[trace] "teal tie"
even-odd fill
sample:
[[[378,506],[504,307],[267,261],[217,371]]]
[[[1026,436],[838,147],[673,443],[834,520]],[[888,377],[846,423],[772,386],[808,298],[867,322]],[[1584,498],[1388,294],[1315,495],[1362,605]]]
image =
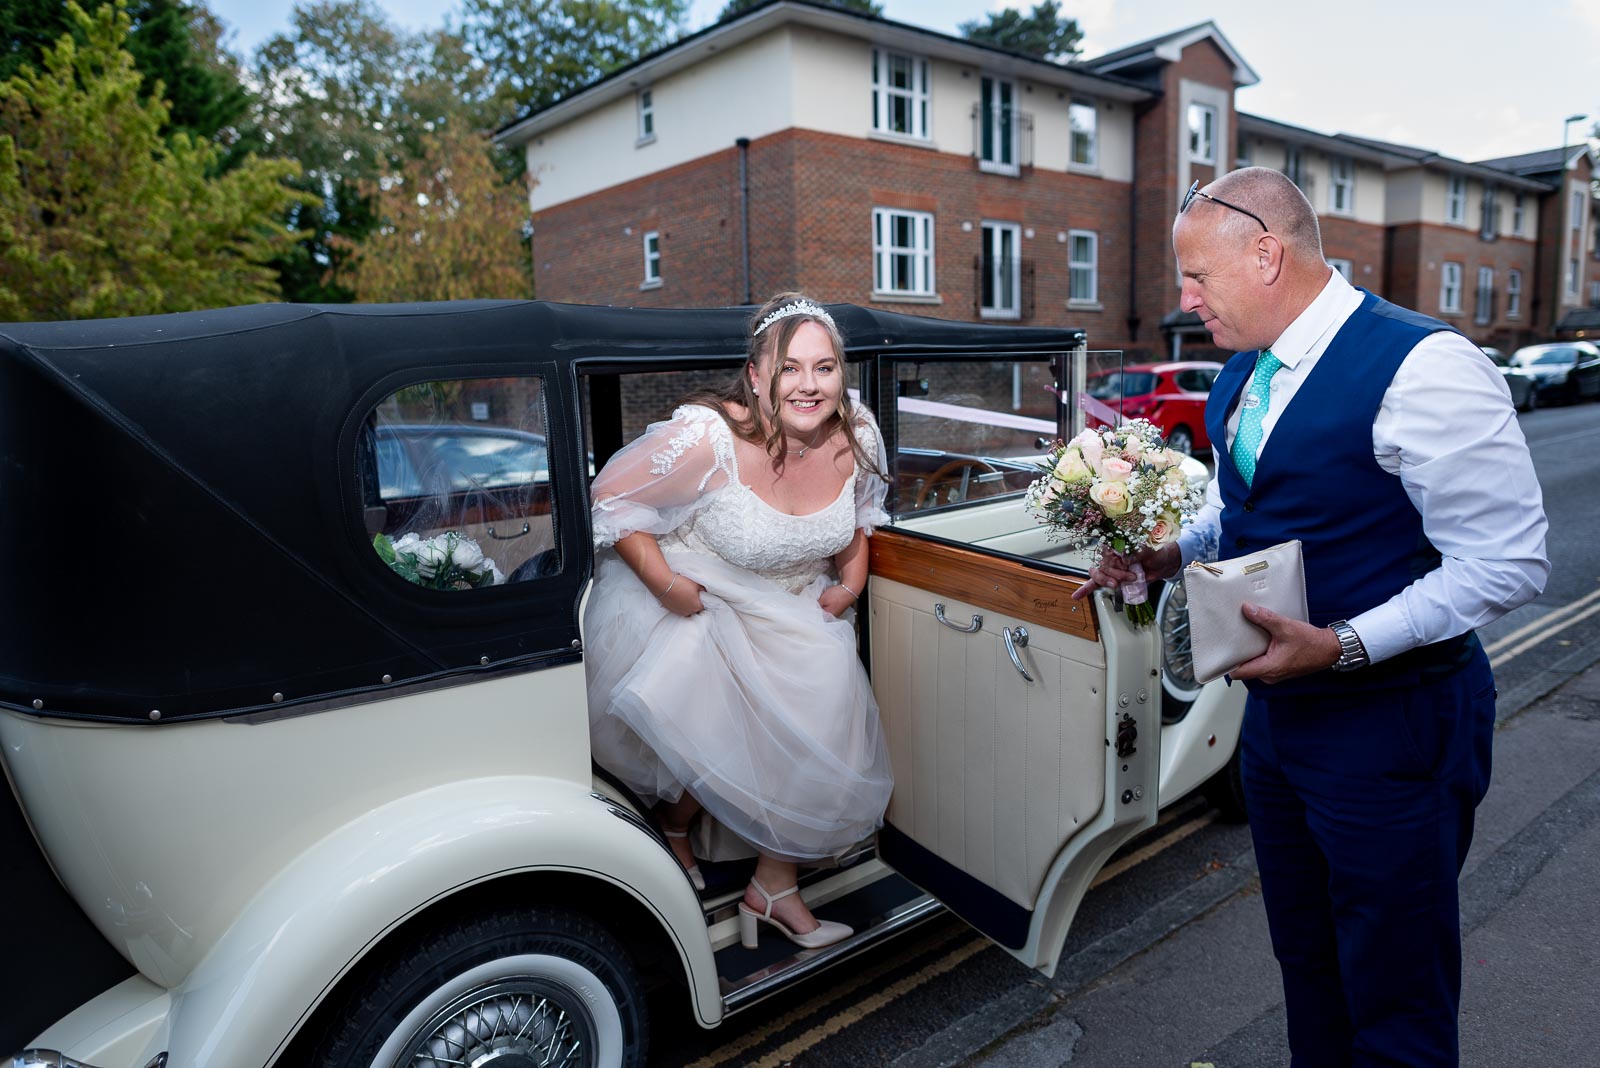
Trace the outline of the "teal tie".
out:
[[[1258,356],[1253,375],[1248,386],[1231,452],[1236,467],[1247,486],[1251,484],[1257,467],[1257,457],[1262,441],[1262,423],[1270,405],[1270,380],[1285,365],[1269,350],[1263,350]]]

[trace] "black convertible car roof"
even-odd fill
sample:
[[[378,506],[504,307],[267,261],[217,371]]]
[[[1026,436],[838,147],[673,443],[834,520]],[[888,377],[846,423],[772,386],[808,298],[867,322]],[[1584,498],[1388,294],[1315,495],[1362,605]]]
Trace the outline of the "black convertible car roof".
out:
[[[574,365],[597,369],[725,363],[741,358],[751,309],[613,309],[530,302],[480,302],[384,306],[267,305],[142,318],[0,326],[0,704],[37,714],[162,723],[208,715],[243,712],[557,657],[576,658],[577,596],[591,563]],[[368,411],[401,386],[435,379],[544,374],[561,574],[465,598],[417,589],[372,566],[355,475],[356,442]],[[833,305],[852,356],[884,352],[1061,352],[1082,343],[1081,331],[961,323]]]

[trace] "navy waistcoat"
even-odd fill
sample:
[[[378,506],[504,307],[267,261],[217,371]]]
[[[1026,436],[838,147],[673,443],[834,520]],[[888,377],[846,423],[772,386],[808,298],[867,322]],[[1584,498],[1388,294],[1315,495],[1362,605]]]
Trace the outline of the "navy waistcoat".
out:
[[[1442,557],[1424,534],[1421,518],[1397,477],[1381,469],[1373,455],[1373,425],[1391,380],[1415,345],[1433,332],[1453,329],[1445,323],[1396,306],[1364,291],[1362,303],[1341,328],[1278,419],[1260,455],[1252,484],[1246,485],[1225,446],[1227,419],[1254,371],[1256,352],[1234,355],[1214,382],[1205,414],[1208,430],[1219,451],[1218,479],[1223,505],[1220,548],[1222,557],[1240,556],[1293,538],[1302,541],[1310,622],[1321,627],[1381,604],[1438,565]],[[1475,639],[1471,634],[1409,651],[1371,667],[1348,673],[1322,672],[1272,685],[1250,680],[1246,685],[1263,696],[1412,685],[1424,677],[1451,671],[1465,663]]]

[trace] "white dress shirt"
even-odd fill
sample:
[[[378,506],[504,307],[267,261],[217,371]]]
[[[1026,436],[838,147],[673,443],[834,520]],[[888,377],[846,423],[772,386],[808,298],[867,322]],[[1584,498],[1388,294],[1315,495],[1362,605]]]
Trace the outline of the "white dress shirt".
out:
[[[1502,375],[1477,347],[1458,333],[1434,332],[1416,345],[1398,369],[1385,393],[1373,425],[1373,455],[1384,471],[1398,475],[1430,541],[1442,555],[1442,564],[1388,600],[1348,620],[1375,663],[1408,650],[1465,633],[1533,599],[1542,591],[1550,569],[1544,546],[1547,528],[1540,487]],[[1277,421],[1345,321],[1358,309],[1364,296],[1332,270],[1321,293],[1269,348],[1284,366],[1271,380],[1269,409],[1262,421],[1263,447]],[[1222,504],[1218,478],[1211,479],[1203,508],[1184,530],[1179,542],[1184,563],[1218,557]],[[1213,444],[1215,463],[1224,463],[1238,426],[1240,406],[1236,406],[1226,425],[1227,442]],[[1316,456],[1304,458],[1314,470]]]

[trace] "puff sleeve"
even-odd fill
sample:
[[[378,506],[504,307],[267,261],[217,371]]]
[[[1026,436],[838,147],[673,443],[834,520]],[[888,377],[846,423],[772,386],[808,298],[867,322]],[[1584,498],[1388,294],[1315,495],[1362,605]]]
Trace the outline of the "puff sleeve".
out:
[[[875,527],[888,523],[889,517],[884,509],[888,487],[884,476],[890,470],[881,434],[873,417],[865,408],[857,405],[853,412],[852,429],[866,454],[876,459],[877,471],[863,469],[858,472],[855,485],[856,525],[870,536]]]
[[[643,532],[659,536],[678,528],[704,506],[715,493],[727,485],[732,467],[732,439],[719,413],[701,405],[684,405],[675,410],[669,420],[650,425],[642,436],[615,453],[597,477],[591,489],[593,535],[596,548],[606,548],[632,533]]]

